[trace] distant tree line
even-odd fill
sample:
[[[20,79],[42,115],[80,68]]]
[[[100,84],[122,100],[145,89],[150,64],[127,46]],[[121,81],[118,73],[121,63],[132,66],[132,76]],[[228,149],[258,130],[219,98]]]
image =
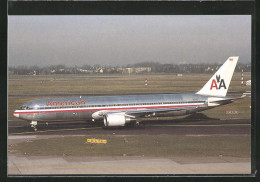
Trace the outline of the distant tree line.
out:
[[[216,64],[164,64],[153,62],[142,62],[144,63],[131,64],[124,66],[103,66],[99,65],[89,66],[91,65],[75,66],[70,67],[63,65],[54,65],[42,67],[36,66],[12,66],[8,67],[9,74],[14,75],[39,75],[62,74],[113,74],[117,73],[119,74],[130,73],[135,74],[156,73],[213,73],[222,65]],[[238,72],[244,71],[245,72],[251,72],[251,64],[237,64],[235,71]],[[135,70],[139,70],[138,72]]]

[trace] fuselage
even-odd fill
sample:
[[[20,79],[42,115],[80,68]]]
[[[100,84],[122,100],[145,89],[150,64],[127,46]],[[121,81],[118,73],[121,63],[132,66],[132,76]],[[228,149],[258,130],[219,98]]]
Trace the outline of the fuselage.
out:
[[[110,96],[77,97],[67,98],[58,98],[40,99],[28,102],[22,105],[19,109],[14,112],[14,115],[19,118],[32,121],[32,120],[39,121],[53,121],[76,120],[102,119],[104,117],[98,113],[101,111],[106,112],[122,112],[140,110],[144,109],[171,108],[198,106],[195,111],[204,110],[210,108],[207,104],[208,97],[192,93],[187,93],[185,94],[154,94],[144,95]],[[178,113],[175,111],[175,116]],[[179,115],[183,115],[180,112]]]

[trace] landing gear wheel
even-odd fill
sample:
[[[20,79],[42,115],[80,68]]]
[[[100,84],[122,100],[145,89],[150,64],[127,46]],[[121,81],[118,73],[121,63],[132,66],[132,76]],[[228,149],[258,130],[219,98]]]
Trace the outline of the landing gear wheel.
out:
[[[30,125],[32,125],[30,126],[34,129],[35,133],[37,130],[37,126],[36,128],[37,124],[37,121],[31,121]]]
[[[134,128],[138,129],[142,129],[140,128],[144,129],[144,125],[145,126],[143,122],[138,121],[136,122],[135,122],[133,126],[134,126]]]

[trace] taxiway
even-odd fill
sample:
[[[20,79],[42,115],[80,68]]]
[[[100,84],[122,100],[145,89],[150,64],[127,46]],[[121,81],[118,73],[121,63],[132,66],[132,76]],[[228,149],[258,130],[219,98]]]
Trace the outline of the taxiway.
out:
[[[105,129],[104,130],[101,123],[79,122],[52,122],[47,125],[44,123],[40,123],[38,126],[38,131],[36,132],[33,131],[28,122],[22,121],[9,121],[8,126],[8,134],[11,135],[96,135],[100,134],[105,135],[142,135],[140,134],[151,135],[165,134],[174,135],[219,135],[217,134],[226,135],[246,135],[250,134],[251,130],[251,120],[249,119],[218,120],[214,119],[208,120],[199,120],[179,119],[170,121],[168,120],[159,120],[145,121],[145,126],[140,128],[128,127],[120,127]]]

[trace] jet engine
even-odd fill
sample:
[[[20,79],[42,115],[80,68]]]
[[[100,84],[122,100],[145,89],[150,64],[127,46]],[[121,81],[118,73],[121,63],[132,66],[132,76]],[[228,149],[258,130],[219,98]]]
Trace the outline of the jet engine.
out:
[[[131,118],[124,115],[126,114],[122,113],[113,113],[111,114],[105,114],[104,117],[104,126],[108,127],[111,126],[125,126],[125,124],[130,122],[134,120],[134,119]]]

